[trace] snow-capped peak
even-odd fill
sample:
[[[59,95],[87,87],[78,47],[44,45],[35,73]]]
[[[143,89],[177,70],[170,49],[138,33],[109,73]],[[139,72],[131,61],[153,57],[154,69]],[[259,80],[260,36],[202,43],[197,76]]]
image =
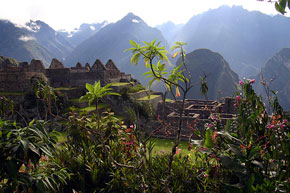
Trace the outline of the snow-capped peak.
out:
[[[140,23],[140,21],[136,19],[132,19],[132,22],[135,23]]]
[[[41,26],[36,23],[36,22],[31,20],[30,22],[25,25],[25,28],[30,31],[34,32],[38,32],[40,30]]]

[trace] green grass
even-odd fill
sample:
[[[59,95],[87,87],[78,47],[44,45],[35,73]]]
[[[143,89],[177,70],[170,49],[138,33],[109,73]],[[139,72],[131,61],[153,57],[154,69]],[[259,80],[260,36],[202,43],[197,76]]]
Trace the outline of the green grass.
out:
[[[72,98],[74,99],[69,99],[70,102],[79,103],[83,103],[79,101],[79,98]],[[82,102],[86,102],[88,101],[84,101]]]
[[[96,110],[95,105],[92,105],[90,106],[78,109],[78,111],[83,111],[90,112]],[[100,103],[99,105],[98,103],[98,109],[101,109],[111,107],[107,104]]]
[[[117,86],[115,87],[120,86],[128,85],[131,83],[123,82],[117,82],[115,83],[111,83],[111,86]]]
[[[166,98],[165,101],[168,102],[172,102],[170,103],[176,102],[174,100]]]
[[[137,84],[139,85],[136,85],[132,87],[129,88],[128,93],[138,93],[138,92],[146,90],[146,88],[141,84]]]
[[[152,138],[150,141],[154,143],[154,147],[152,153],[154,154],[152,155],[167,153],[171,153],[172,148],[175,142],[175,140],[165,139],[156,138]],[[191,151],[188,151],[188,147],[189,145],[187,141],[180,141],[180,143],[178,147],[178,149],[181,149],[180,153],[184,155],[186,155]]]
[[[161,95],[150,95],[150,99],[148,97],[148,96],[143,97],[138,99],[139,100],[144,100],[142,101],[147,100],[149,100],[159,97]]]
[[[77,88],[64,87],[60,87],[58,88],[54,88],[55,91],[64,91],[73,90]]]
[[[19,96],[24,95],[27,93],[25,92],[8,92],[0,91],[0,96]]]

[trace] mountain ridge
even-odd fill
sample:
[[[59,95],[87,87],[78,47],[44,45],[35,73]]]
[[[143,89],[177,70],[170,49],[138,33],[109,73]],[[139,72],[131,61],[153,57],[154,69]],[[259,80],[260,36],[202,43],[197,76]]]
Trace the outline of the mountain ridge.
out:
[[[128,73],[132,74],[135,78],[140,80],[145,85],[149,80],[144,80],[143,73],[147,71],[141,61],[138,65],[134,66],[130,66],[131,52],[123,52],[132,46],[129,41],[130,40],[136,41],[138,43],[142,43],[142,41],[147,41],[151,42],[152,40],[157,39],[161,41],[163,45],[168,46],[166,41],[162,34],[158,29],[148,26],[141,18],[137,16],[132,13],[128,13],[125,17],[115,23],[109,24],[98,31],[98,32],[75,48],[75,49],[67,58],[64,62],[66,65],[70,66],[74,65],[78,62],[84,63],[86,62],[93,63],[95,58],[99,58],[103,61],[110,59],[114,60],[119,69]]]
[[[188,92],[188,98],[204,99],[200,92],[200,86],[201,78],[206,74],[206,80],[208,87],[208,94],[207,92],[208,99],[213,100],[221,99],[223,97],[233,96],[235,90],[235,86],[239,80],[238,76],[230,67],[228,63],[221,54],[212,51],[208,49],[198,49],[186,54],[185,61],[187,67],[191,74],[192,82],[195,86]],[[181,63],[181,58],[178,58],[177,65]]]

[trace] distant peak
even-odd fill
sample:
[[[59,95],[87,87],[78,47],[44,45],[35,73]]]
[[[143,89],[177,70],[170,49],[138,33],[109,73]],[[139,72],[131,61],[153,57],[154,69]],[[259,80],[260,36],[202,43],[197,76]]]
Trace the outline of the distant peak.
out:
[[[142,19],[131,12],[129,12],[125,17],[120,20],[123,21],[135,23],[145,23]]]
[[[41,21],[37,20],[39,21],[35,21],[31,20],[25,24],[25,28],[30,31],[34,32],[38,32],[40,30],[41,26],[39,23]]]

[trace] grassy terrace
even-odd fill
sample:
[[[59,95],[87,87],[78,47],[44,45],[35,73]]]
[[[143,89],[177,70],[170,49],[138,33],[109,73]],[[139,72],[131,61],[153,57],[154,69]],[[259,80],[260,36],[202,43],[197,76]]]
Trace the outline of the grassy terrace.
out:
[[[170,153],[174,144],[175,140],[165,139],[155,138],[153,138],[149,141],[154,143],[154,147],[152,152],[153,154],[153,155],[166,153]],[[178,149],[181,149],[180,153],[183,155],[187,155],[190,151],[188,151],[188,142],[184,141],[180,141],[180,143],[178,147]]]
[[[82,103],[79,101],[79,98],[72,98],[74,99],[69,99],[70,102],[78,103]],[[84,102],[86,102],[85,100]]]
[[[137,99],[140,100],[149,100],[159,97],[161,95],[150,95],[150,99],[149,98],[149,96],[147,96]]]
[[[114,83],[111,83],[111,86],[117,86],[115,87],[119,86],[123,86],[128,85],[131,83],[123,82],[118,82]]]
[[[168,102],[173,103],[174,101],[174,100],[166,98],[165,101]]]
[[[154,146],[152,152],[153,155],[162,154],[166,154],[170,153],[174,144],[174,140],[168,139],[153,138],[149,140],[154,144]],[[180,152],[182,155],[186,155],[191,151],[188,151],[188,142],[184,141],[181,141],[178,147],[179,150],[180,148]],[[58,143],[62,143],[66,141],[67,134],[64,132],[60,132],[58,136],[57,135],[58,141]]]
[[[92,105],[87,107],[81,108],[79,108],[78,111],[83,111],[90,112],[96,110],[96,109],[95,105]],[[101,103],[99,104],[98,105],[98,109],[101,109],[110,107],[110,106],[106,104]]]
[[[24,95],[27,93],[25,92],[8,92],[0,91],[0,96],[19,96]]]
[[[55,91],[64,91],[73,90],[77,88],[64,87],[60,87],[58,88],[54,88]]]

